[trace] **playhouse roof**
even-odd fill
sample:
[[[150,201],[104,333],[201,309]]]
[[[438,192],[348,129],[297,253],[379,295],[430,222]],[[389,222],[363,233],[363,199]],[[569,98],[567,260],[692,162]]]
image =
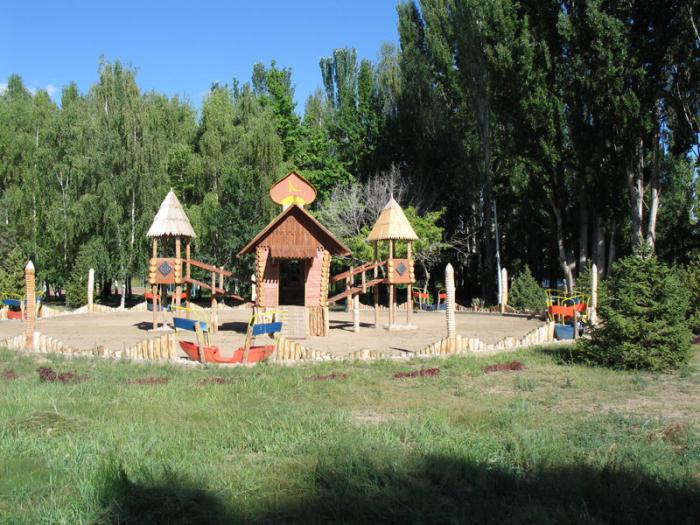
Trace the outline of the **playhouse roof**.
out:
[[[319,249],[324,249],[335,255],[350,255],[350,250],[306,210],[296,204],[291,204],[276,217],[254,238],[238,253],[238,256],[253,252],[258,246],[268,247],[271,257],[291,259],[314,258]]]
[[[172,189],[171,189],[162,203],[147,233],[147,237],[157,237],[170,236],[195,238],[196,235],[186,214],[181,204]]]
[[[418,237],[397,201],[392,196],[379,216],[368,236],[368,241],[391,240],[418,240]]]

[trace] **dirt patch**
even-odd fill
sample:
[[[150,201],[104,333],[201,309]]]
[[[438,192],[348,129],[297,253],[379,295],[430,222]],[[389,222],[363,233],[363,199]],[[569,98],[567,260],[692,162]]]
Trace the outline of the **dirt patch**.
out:
[[[311,381],[324,381],[341,379],[345,379],[348,377],[346,373],[340,373],[332,372],[331,374],[325,375],[317,375],[311,376],[306,378],[306,380]]]
[[[230,378],[218,377],[212,377],[203,379],[197,383],[199,386],[218,385],[233,384],[234,380]]]
[[[50,367],[40,367],[36,369],[41,382],[54,382],[64,384],[73,384],[85,381],[89,379],[89,375],[82,375],[71,371],[58,373]]]
[[[524,369],[524,366],[522,362],[516,360],[508,363],[504,363],[489,365],[484,368],[484,373],[489,373],[503,371],[519,371]]]
[[[651,432],[646,437],[651,441],[659,440],[667,442],[676,450],[682,449],[687,426],[684,422],[674,422],[658,430]]]
[[[5,369],[0,375],[0,379],[7,381],[9,381],[14,380],[18,378],[18,374],[12,369]]]
[[[169,383],[170,378],[163,376],[161,377],[148,377],[129,379],[124,380],[120,383],[127,385],[165,385]]]
[[[419,377],[433,377],[438,375],[440,371],[437,367],[432,368],[410,371],[412,372],[399,372],[394,374],[394,379],[410,378]]]
[[[352,418],[355,422],[363,424],[372,424],[377,425],[387,423],[391,421],[391,416],[385,413],[372,410],[365,410],[363,411],[356,411],[352,413]]]
[[[85,422],[73,417],[68,416],[55,412],[34,412],[27,415],[8,420],[2,427],[12,434],[22,431],[42,432],[48,434],[56,434],[75,431],[85,424]]]

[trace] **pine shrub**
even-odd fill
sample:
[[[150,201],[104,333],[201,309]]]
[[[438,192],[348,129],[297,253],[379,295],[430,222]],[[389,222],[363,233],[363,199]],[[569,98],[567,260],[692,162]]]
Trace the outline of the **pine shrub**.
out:
[[[689,296],[689,321],[691,330],[696,334],[700,334],[700,255],[696,255],[691,261],[686,270],[686,279]]]
[[[599,314],[602,324],[592,330],[591,338],[579,341],[578,345],[585,360],[591,363],[617,368],[665,371],[675,369],[688,362],[690,355],[690,333],[686,317],[688,306],[688,294],[678,270],[660,262],[647,245],[642,245],[635,254],[619,260],[613,265],[612,273],[602,290],[599,307]]]
[[[517,275],[513,280],[508,295],[508,304],[517,310],[540,311],[546,309],[546,295],[544,289],[542,289],[534,278],[528,266],[525,266],[524,270]]]

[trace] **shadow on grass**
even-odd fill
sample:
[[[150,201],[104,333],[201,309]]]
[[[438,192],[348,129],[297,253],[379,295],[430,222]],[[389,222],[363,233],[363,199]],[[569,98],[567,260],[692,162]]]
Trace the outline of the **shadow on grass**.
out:
[[[534,351],[539,354],[553,359],[556,364],[570,365],[577,364],[587,364],[585,357],[579,349],[577,349],[575,343],[559,343],[559,344],[536,347]]]
[[[105,523],[211,523],[338,522],[369,523],[387,522],[486,523],[693,523],[697,517],[700,489],[695,482],[666,484],[633,472],[615,469],[598,470],[579,466],[550,469],[535,469],[527,475],[521,475],[448,457],[429,456],[411,460],[388,457],[375,461],[364,456],[344,453],[321,457],[313,473],[302,473],[310,484],[304,494],[277,494],[272,486],[260,491],[259,500],[248,500],[246,508],[235,508],[211,493],[194,487],[190,483],[172,478],[161,484],[133,484],[123,474],[111,496]]]
[[[183,477],[169,472],[157,477],[144,472],[138,482],[131,481],[122,468],[110,468],[102,472],[98,480],[98,498],[103,510],[100,516],[94,523],[98,525],[159,524],[213,524],[236,523],[240,521],[222,499],[210,492],[199,488],[197,484]]]

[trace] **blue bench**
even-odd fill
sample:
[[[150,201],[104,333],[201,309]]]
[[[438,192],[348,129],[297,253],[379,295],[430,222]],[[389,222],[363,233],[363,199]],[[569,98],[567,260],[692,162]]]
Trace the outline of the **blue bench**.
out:
[[[181,329],[189,331],[196,332],[196,324],[199,323],[200,328],[202,332],[207,332],[208,326],[206,322],[183,318],[177,317],[173,317],[174,327],[177,329]]]
[[[21,308],[21,300],[15,299],[3,299],[3,305],[11,307],[20,308]]]
[[[253,325],[252,330],[252,336],[254,337],[259,335],[270,334],[274,334],[282,330],[282,322],[274,322],[270,323],[265,323],[257,324]]]

